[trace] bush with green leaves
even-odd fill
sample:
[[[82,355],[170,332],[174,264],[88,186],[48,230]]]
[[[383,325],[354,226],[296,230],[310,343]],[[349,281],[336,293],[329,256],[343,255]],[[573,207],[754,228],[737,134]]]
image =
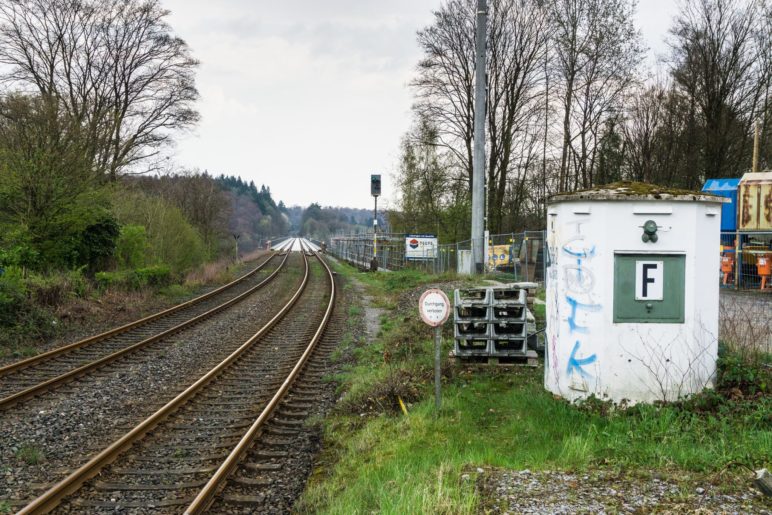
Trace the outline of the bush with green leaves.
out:
[[[149,247],[147,232],[144,226],[138,225],[128,224],[121,227],[120,234],[116,244],[116,257],[120,268],[134,268],[143,266],[146,264]]]
[[[13,325],[19,318],[27,303],[27,293],[26,286],[21,269],[17,267],[8,267],[0,278],[0,326],[5,327]]]
[[[33,280],[25,277],[21,268],[12,266],[5,269],[0,279],[0,346],[14,346],[29,338],[39,338],[48,337],[54,334],[57,328],[54,317],[48,309],[34,302],[31,294],[37,290],[42,280],[39,276],[35,276]]]
[[[89,289],[89,284],[83,273],[83,268],[75,270],[55,273],[46,275],[33,273],[29,274],[26,280],[26,288],[29,299],[39,306],[55,308],[61,305],[69,299],[75,297],[85,297]]]
[[[147,287],[160,288],[168,286],[174,282],[175,277],[170,268],[165,265],[156,265],[152,266],[130,270],[122,270],[111,272],[99,272],[95,275],[95,279],[99,288],[103,290],[113,288],[127,290],[139,290]]]
[[[205,262],[208,257],[203,239],[196,229],[187,221],[180,210],[160,197],[148,195],[139,191],[123,191],[113,196],[113,211],[117,220],[124,226],[142,226],[145,232],[147,258],[145,264],[165,264],[177,273],[183,273]],[[140,230],[130,229],[131,240],[118,245],[124,245],[123,252],[132,252],[125,246],[141,243]]]
[[[722,344],[719,349],[719,358],[717,364],[717,389],[724,391],[736,390],[747,395],[754,395],[760,393],[768,393],[772,379],[772,370],[765,361],[769,361],[769,356],[764,357],[760,356],[755,360],[736,352],[733,352]]]

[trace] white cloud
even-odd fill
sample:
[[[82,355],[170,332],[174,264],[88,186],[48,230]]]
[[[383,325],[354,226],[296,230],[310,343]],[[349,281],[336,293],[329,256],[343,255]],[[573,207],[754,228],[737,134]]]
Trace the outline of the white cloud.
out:
[[[200,0],[167,0],[164,5],[173,12],[169,20],[177,33],[187,41],[202,64],[197,79],[200,95],[201,124],[193,134],[180,139],[175,158],[183,166],[207,169],[213,173],[235,174],[269,186],[277,199],[289,204],[306,205],[311,202],[370,207],[369,174],[379,172],[387,176],[392,170],[401,136],[409,126],[411,97],[406,85],[420,56],[414,31],[430,22],[437,0],[385,2],[348,0],[276,2],[218,1],[216,5]],[[385,197],[389,198],[389,182],[385,176]]]
[[[290,205],[316,203],[369,207],[369,173],[384,174],[384,203],[393,197],[390,176],[396,165],[400,138],[410,125],[411,92],[407,86],[420,56],[414,32],[432,22],[432,10],[437,9],[442,0],[289,0],[278,2],[239,0],[165,0],[164,5],[173,12],[169,19],[177,34],[186,40],[202,64],[198,74],[202,122],[194,133],[180,139],[175,158],[182,166],[203,168],[215,173],[235,174],[270,187],[276,198]],[[670,0],[640,0],[637,20],[650,47],[659,52],[664,50],[661,40],[676,9]]]

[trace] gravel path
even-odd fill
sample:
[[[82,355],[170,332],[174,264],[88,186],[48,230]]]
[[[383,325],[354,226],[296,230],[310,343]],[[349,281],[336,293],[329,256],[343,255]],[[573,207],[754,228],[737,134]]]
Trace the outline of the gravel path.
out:
[[[81,463],[172,398],[253,334],[293,293],[301,277],[301,256],[290,256],[287,269],[261,290],[225,312],[216,315],[207,321],[101,372],[87,376],[42,398],[33,400],[0,414],[0,424],[3,434],[0,440],[0,499],[9,500],[12,507],[42,492],[47,485],[64,476],[67,470]]]
[[[481,512],[486,513],[527,514],[549,514],[670,513],[711,514],[716,513],[749,514],[772,514],[772,502],[750,486],[752,482],[738,477],[734,484],[723,480],[721,488],[712,486],[709,482],[681,477],[677,478],[657,477],[655,473],[647,477],[600,471],[587,472],[583,474],[554,471],[531,472],[494,469],[472,469],[469,473],[462,475],[462,481],[471,481],[472,475],[477,474],[477,487],[482,500]]]

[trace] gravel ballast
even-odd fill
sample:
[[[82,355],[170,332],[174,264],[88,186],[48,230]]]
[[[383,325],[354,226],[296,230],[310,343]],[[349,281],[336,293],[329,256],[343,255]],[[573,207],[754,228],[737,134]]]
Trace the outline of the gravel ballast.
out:
[[[290,257],[288,268],[262,289],[231,308],[194,327],[180,333],[124,360],[37,399],[32,400],[0,414],[0,424],[3,432],[0,447],[0,499],[9,500],[13,506],[42,492],[45,487],[64,476],[68,470],[82,463],[173,397],[221,360],[258,330],[294,292],[301,276],[300,255]]]
[[[574,473],[555,471],[543,471],[488,469],[479,468],[462,475],[462,481],[472,481],[472,476],[477,475],[477,488],[481,498],[481,511],[485,513],[514,514],[609,514],[613,513],[768,514],[772,513],[770,498],[766,498],[751,486],[751,482],[739,478],[728,487],[725,480],[720,487],[713,486],[710,481],[680,477],[676,479],[662,476],[655,473],[648,475],[619,472],[593,471]]]

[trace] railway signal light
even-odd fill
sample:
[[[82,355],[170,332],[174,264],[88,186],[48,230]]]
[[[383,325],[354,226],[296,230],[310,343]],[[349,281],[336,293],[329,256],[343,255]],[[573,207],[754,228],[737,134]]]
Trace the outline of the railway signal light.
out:
[[[377,197],[381,195],[381,174],[371,174],[371,196]]]

